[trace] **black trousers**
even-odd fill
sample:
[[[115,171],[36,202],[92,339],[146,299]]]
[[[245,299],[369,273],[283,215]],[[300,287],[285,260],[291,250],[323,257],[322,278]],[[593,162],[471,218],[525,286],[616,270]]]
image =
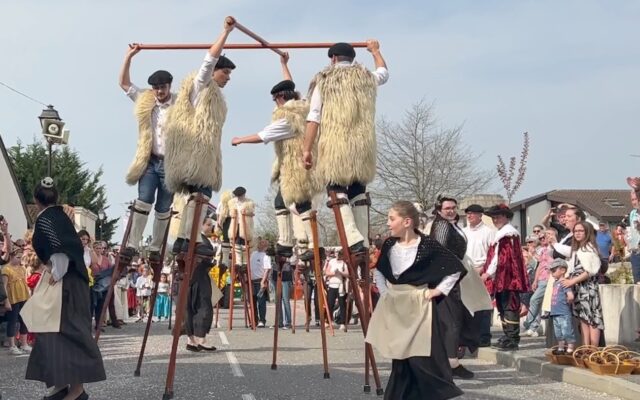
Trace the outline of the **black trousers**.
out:
[[[520,339],[520,308],[521,306],[520,293],[512,291],[504,291],[502,292],[496,293],[495,297],[496,301],[496,306],[501,320],[504,333],[507,338],[515,343],[519,343]]]
[[[277,194],[274,200],[274,206],[275,210],[280,210],[287,209],[287,205],[284,202],[280,189],[279,188]],[[310,210],[312,207],[311,201],[307,201],[302,203],[295,203],[296,211],[301,214],[302,213]]]
[[[314,296],[314,311],[315,321],[320,321],[319,302],[319,297],[316,282],[309,279],[307,280],[308,292],[308,297],[309,298],[305,299],[306,303],[306,308],[309,309],[311,305],[310,306],[311,301],[311,297]]]
[[[92,295],[94,296],[94,300],[95,307],[93,312],[96,326],[97,327],[101,312],[105,302],[106,298],[107,291],[102,292],[98,292],[92,291]],[[118,324],[118,323],[115,311],[114,298],[113,293],[109,301],[108,309],[109,317],[112,324]]]
[[[361,194],[364,194],[366,191],[366,185],[359,182],[354,182],[348,186],[344,186],[332,184],[327,185],[327,192],[332,191],[339,193],[346,193],[349,200],[350,200]]]
[[[339,288],[334,288],[328,287],[327,297],[328,307],[332,316],[335,310],[335,306],[336,298],[338,301],[339,311],[335,321],[334,322],[338,324],[345,324],[346,308],[346,295],[340,296],[339,292]]]

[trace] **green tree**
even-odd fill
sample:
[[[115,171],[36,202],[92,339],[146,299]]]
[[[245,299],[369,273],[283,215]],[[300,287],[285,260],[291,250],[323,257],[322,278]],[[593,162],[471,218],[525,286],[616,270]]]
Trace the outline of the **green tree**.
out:
[[[105,186],[99,182],[103,173],[102,166],[95,173],[85,167],[85,163],[81,161],[78,152],[66,146],[61,146],[53,151],[52,174],[60,196],[59,203],[86,208],[97,215],[102,209],[106,215],[108,209]],[[47,173],[47,148],[43,143],[34,139],[33,143],[26,146],[20,141],[8,151],[21,190],[27,203],[33,203],[33,191],[36,185]],[[95,237],[100,240],[110,241],[114,232],[119,218],[111,219],[107,218],[103,223],[96,221],[96,228]]]

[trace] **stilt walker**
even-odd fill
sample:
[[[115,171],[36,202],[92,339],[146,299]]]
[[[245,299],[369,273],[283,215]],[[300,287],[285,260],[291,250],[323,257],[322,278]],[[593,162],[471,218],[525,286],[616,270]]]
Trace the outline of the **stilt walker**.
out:
[[[251,276],[248,274],[249,270],[249,250],[250,241],[253,237],[253,217],[255,209],[255,203],[246,197],[246,189],[240,186],[233,190],[233,197],[228,202],[230,221],[230,226],[228,231],[231,244],[232,254],[232,284],[234,284],[236,279],[240,279],[242,290],[242,294],[249,303],[247,312],[249,320],[256,321],[253,316],[254,310],[254,301],[251,295],[253,291],[251,287]],[[232,305],[230,302],[229,315],[229,330],[232,330],[233,316],[233,310]],[[253,322],[250,326],[255,329]]]
[[[232,17],[226,17],[222,33],[209,49],[199,71],[188,76],[183,82],[174,104],[169,110],[165,124],[165,160],[166,170],[165,183],[170,192],[190,194],[189,199],[182,212],[182,217],[176,240],[173,245],[173,250],[180,269],[184,269],[174,330],[174,339],[164,395],[164,399],[173,398],[173,382],[175,370],[175,354],[185,312],[186,292],[197,255],[202,258],[210,259],[214,256],[212,246],[204,242],[199,230],[206,215],[208,202],[214,192],[220,191],[222,179],[222,158],[220,146],[223,125],[226,118],[227,108],[221,88],[225,87],[235,66],[229,59],[221,55],[222,50],[227,39],[234,27],[235,21]]]
[[[377,41],[369,40],[366,47],[373,57],[377,69],[372,73],[362,65],[354,63],[355,49],[347,43],[337,43],[329,49],[328,54],[332,63],[313,79],[310,89],[310,111],[308,116],[302,159],[306,169],[312,169],[314,158],[318,159],[314,168],[318,181],[325,185],[330,197],[329,206],[333,209],[339,234],[349,271],[351,285],[363,330],[366,336],[368,320],[368,313],[358,292],[357,266],[368,261],[367,253],[368,243],[368,202],[365,186],[374,180],[376,169],[375,107],[377,87],[388,80],[388,72]],[[383,394],[371,346],[366,346],[377,388],[377,394]],[[312,148],[317,139],[318,150],[317,157],[313,155]],[[365,378],[364,392],[370,391],[367,374]]]
[[[162,261],[166,253],[167,241],[170,226],[167,225],[163,238],[160,255],[160,260],[150,262],[154,274],[153,281],[154,285],[152,291],[149,308],[150,310],[154,310],[157,297],[158,288],[162,271],[163,262]],[[152,320],[151,315],[147,320],[146,326],[136,368],[134,372],[134,376],[139,377],[140,375],[141,367],[145,351]],[[170,306],[170,317],[172,311]]]
[[[177,350],[185,315],[189,284],[194,266],[208,257],[196,254],[197,241],[196,238],[200,236],[199,230],[200,226],[199,221],[200,212],[204,209],[206,212],[206,205],[208,201],[204,195],[198,193],[189,201],[194,203],[194,220],[191,221],[191,229],[187,254],[183,257],[184,268],[181,279],[176,314],[174,329],[172,331],[173,337],[163,400],[173,399],[173,386],[175,374],[175,370]]]
[[[135,104],[135,115],[138,122],[138,141],[135,157],[127,173],[126,182],[130,185],[138,184],[138,197],[133,204],[130,217],[132,224],[129,237],[125,243],[123,240],[120,256],[127,265],[137,253],[149,215],[155,202],[155,217],[153,225],[152,240],[149,246],[149,261],[154,262],[161,261],[160,254],[163,238],[171,217],[170,209],[174,194],[165,186],[165,163],[166,133],[164,127],[169,110],[176,100],[176,94],[171,92],[172,76],[169,72],[162,70],[154,72],[147,80],[152,89],[142,90],[132,83],[130,77],[130,66],[132,58],[141,50],[135,45],[129,48],[120,72],[119,81],[121,87]]]

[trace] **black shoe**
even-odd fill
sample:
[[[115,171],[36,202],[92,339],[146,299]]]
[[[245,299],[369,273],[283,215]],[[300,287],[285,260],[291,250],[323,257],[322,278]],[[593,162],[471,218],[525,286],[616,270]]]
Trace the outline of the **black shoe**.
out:
[[[452,369],[452,373],[454,377],[457,377],[463,379],[470,379],[474,378],[474,373],[463,366],[462,365],[458,365],[457,367]]]
[[[150,251],[149,256],[149,262],[152,263],[160,263],[162,260],[161,256],[159,251]]]
[[[309,262],[313,260],[314,258],[314,253],[313,249],[309,249],[304,253],[300,255],[299,260],[305,262]]]
[[[89,398],[88,394],[87,393],[83,391],[83,393],[81,393],[78,397],[77,396],[75,400],[88,400]]]
[[[278,244],[276,244],[276,255],[283,257],[290,258],[293,254],[293,248],[289,246],[285,246]]]
[[[484,348],[492,346],[491,345],[491,340],[489,339],[490,340],[480,341],[480,344],[479,342],[478,347]]]
[[[351,255],[356,255],[356,254],[365,252],[367,249],[364,245],[364,241],[361,241],[351,246],[349,246],[349,251]]]
[[[197,348],[201,351],[205,351],[212,352],[217,350],[218,349],[214,346],[208,347],[202,345],[198,345]]]
[[[554,349],[552,352],[553,355],[565,355],[566,353],[565,349],[563,348],[557,348],[559,349]]]
[[[513,340],[507,339],[497,345],[496,348],[501,351],[514,351],[519,349],[519,344]]]
[[[508,339],[507,337],[503,335],[502,337],[501,335],[501,337],[497,339],[497,343],[499,344],[507,340]]]
[[[43,397],[43,400],[62,400],[68,393],[68,386],[60,391],[52,395]]]
[[[180,253],[182,250],[184,239],[182,238],[177,238],[174,243],[173,245],[172,252],[174,255]]]
[[[200,346],[198,346],[187,344],[186,347],[187,350],[190,351],[195,352],[199,352],[201,351]]]

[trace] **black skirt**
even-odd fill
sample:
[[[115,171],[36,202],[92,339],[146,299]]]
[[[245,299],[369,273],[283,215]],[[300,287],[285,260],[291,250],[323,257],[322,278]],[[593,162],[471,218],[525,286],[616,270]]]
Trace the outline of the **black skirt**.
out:
[[[184,327],[188,336],[204,337],[209,333],[213,322],[213,306],[211,300],[212,292],[211,281],[209,276],[209,272],[211,268],[211,261],[205,260],[196,266],[191,280],[188,295],[186,317]]]
[[[447,296],[443,297],[437,301],[436,306],[438,313],[438,317],[439,327],[442,333],[444,345],[449,358],[457,358],[458,346],[466,346],[473,352],[478,346],[480,340],[479,319],[472,316],[468,311],[462,302],[459,283],[457,283]]]
[[[100,351],[92,336],[91,329],[90,297],[88,283],[75,273],[74,269],[70,264],[68,273],[64,275],[63,282],[61,324],[59,333],[38,333],[37,338],[29,359],[26,372],[26,379],[44,382],[47,387],[96,382],[106,380],[106,376]]]
[[[386,400],[421,400],[425,399],[434,400],[441,400],[453,398],[462,395],[463,391],[455,385],[453,381],[452,372],[445,349],[438,320],[438,309],[434,306],[432,320],[431,357],[412,357],[401,360],[392,360],[392,367],[384,398]]]

